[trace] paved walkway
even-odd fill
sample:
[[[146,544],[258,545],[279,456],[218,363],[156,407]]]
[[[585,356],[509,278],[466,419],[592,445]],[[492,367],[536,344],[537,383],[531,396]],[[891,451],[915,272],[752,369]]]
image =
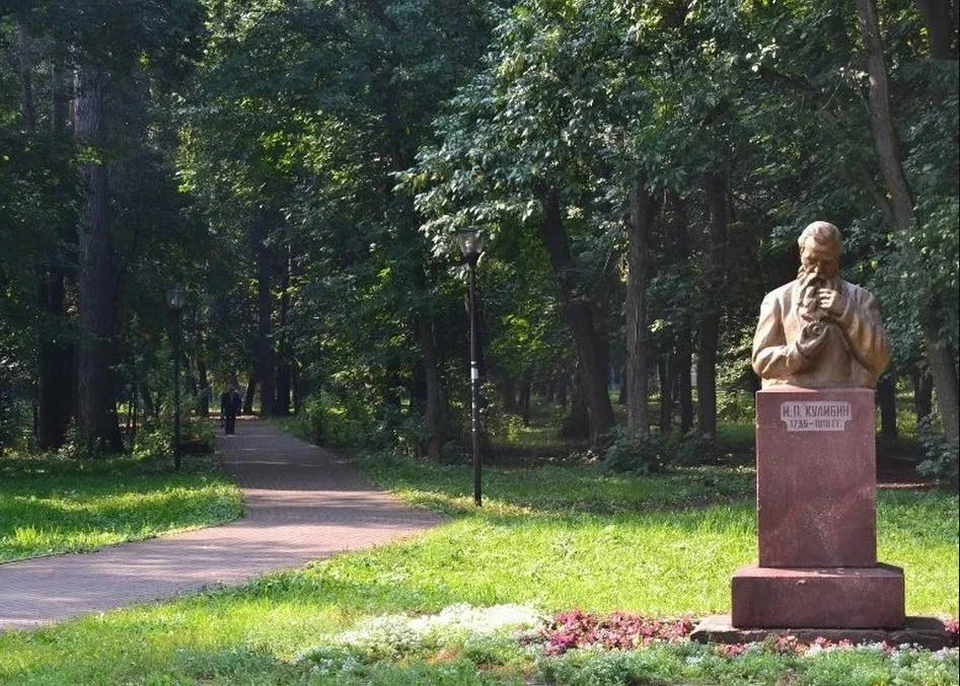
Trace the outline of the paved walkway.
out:
[[[235,585],[272,570],[296,567],[339,552],[379,545],[420,531],[444,521],[439,515],[406,507],[390,496],[368,485],[347,462],[324,450],[288,436],[259,421],[239,421],[236,436],[219,436],[217,453],[242,487],[246,505],[245,517],[233,523],[145,541],[108,547],[94,553],[61,555],[0,565],[0,630],[31,628],[42,624],[222,585]]]

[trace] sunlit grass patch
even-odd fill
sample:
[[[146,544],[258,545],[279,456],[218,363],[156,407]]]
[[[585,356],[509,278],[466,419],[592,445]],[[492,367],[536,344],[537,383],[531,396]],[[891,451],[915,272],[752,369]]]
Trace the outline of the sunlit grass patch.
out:
[[[148,538],[164,533],[214,524],[235,519],[243,511],[239,489],[212,458],[185,458],[181,472],[174,471],[169,459],[117,457],[100,460],[65,459],[57,456],[3,456],[0,462],[0,562],[54,553],[87,551],[118,542]]]
[[[451,521],[408,541],[322,560],[297,571],[268,575],[244,586],[82,619],[40,631],[0,635],[0,682],[65,684],[82,683],[344,684],[597,683],[631,683],[647,675],[659,683],[775,683],[785,674],[793,674],[791,683],[869,683],[872,675],[912,683],[957,683],[948,678],[956,663],[923,653],[905,655],[908,669],[870,651],[810,660],[769,650],[733,659],[695,646],[653,646],[642,651],[607,653],[585,650],[552,657],[534,657],[495,638],[466,642],[396,659],[337,663],[335,672],[321,673],[297,658],[304,650],[336,644],[335,637],[384,615],[422,616],[441,613],[450,606],[466,603],[478,608],[512,604],[529,605],[549,614],[578,607],[598,613],[625,611],[652,617],[700,616],[729,610],[729,580],[735,568],[756,558],[753,476],[749,470],[714,467],[693,469],[656,477],[610,475],[593,466],[484,470],[484,508],[472,505],[472,473],[469,465],[442,465],[372,456],[361,462],[369,474],[407,499],[450,514]],[[910,614],[957,615],[957,495],[932,491],[881,491],[879,513],[880,556],[883,560],[906,568],[908,610]],[[847,673],[858,675],[847,682],[835,678]]]

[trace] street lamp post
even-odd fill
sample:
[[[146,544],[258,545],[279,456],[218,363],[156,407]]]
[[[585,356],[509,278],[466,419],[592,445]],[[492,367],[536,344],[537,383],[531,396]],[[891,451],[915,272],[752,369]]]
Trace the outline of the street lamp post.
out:
[[[462,229],[457,234],[459,246],[468,266],[469,278],[469,294],[468,298],[470,322],[470,368],[471,390],[471,425],[474,483],[474,501],[476,506],[482,506],[481,485],[481,463],[479,443],[479,385],[480,381],[479,362],[479,347],[475,280],[476,266],[483,249],[482,237],[474,229]]]
[[[175,469],[180,470],[180,399],[179,386],[181,322],[181,313],[186,301],[185,291],[180,287],[175,287],[168,290],[166,294],[167,304],[174,318],[173,353],[173,380],[174,402],[174,420],[173,449]]]

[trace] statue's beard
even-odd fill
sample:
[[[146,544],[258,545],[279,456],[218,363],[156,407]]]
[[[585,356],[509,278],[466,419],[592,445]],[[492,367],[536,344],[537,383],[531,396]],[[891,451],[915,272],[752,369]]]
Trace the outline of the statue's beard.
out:
[[[817,275],[814,271],[801,267],[798,273],[799,288],[800,292],[797,301],[797,308],[799,316],[805,321],[822,321],[828,317],[827,313],[820,309],[817,294],[818,290],[822,288],[840,291],[841,281],[838,276],[824,277]]]

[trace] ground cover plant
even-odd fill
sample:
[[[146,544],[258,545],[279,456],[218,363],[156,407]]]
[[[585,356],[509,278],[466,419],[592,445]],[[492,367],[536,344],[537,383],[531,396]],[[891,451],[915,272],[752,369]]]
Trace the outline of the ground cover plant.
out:
[[[180,471],[174,471],[171,456],[158,453],[91,459],[81,459],[53,454],[34,455],[14,453],[0,456],[0,562],[54,553],[89,551],[105,545],[148,538],[165,533],[211,525],[238,518],[243,510],[239,489],[211,456],[185,456]]]
[[[449,522],[411,541],[321,561],[299,571],[270,575],[245,586],[68,622],[48,629],[0,635],[0,682],[29,683],[509,683],[632,683],[647,674],[653,683],[775,683],[786,673],[796,683],[956,683],[956,653],[865,648],[829,650],[807,656],[768,646],[734,655],[680,641],[652,643],[641,650],[611,651],[588,645],[547,652],[549,639],[522,643],[510,633],[461,631],[469,618],[475,627],[488,621],[490,608],[519,607],[548,623],[577,608],[601,618],[622,612],[620,626],[666,623],[728,609],[729,579],[734,568],[753,559],[755,541],[751,473],[743,468],[704,467],[653,477],[610,474],[597,465],[487,469],[483,510],[473,508],[469,466],[442,466],[378,455],[359,461],[371,477],[409,501],[450,514]],[[958,497],[946,491],[881,491],[879,501],[880,557],[906,568],[908,613],[957,616]],[[381,646],[368,653],[351,649],[351,634],[366,646]],[[441,616],[460,618],[439,630]]]

